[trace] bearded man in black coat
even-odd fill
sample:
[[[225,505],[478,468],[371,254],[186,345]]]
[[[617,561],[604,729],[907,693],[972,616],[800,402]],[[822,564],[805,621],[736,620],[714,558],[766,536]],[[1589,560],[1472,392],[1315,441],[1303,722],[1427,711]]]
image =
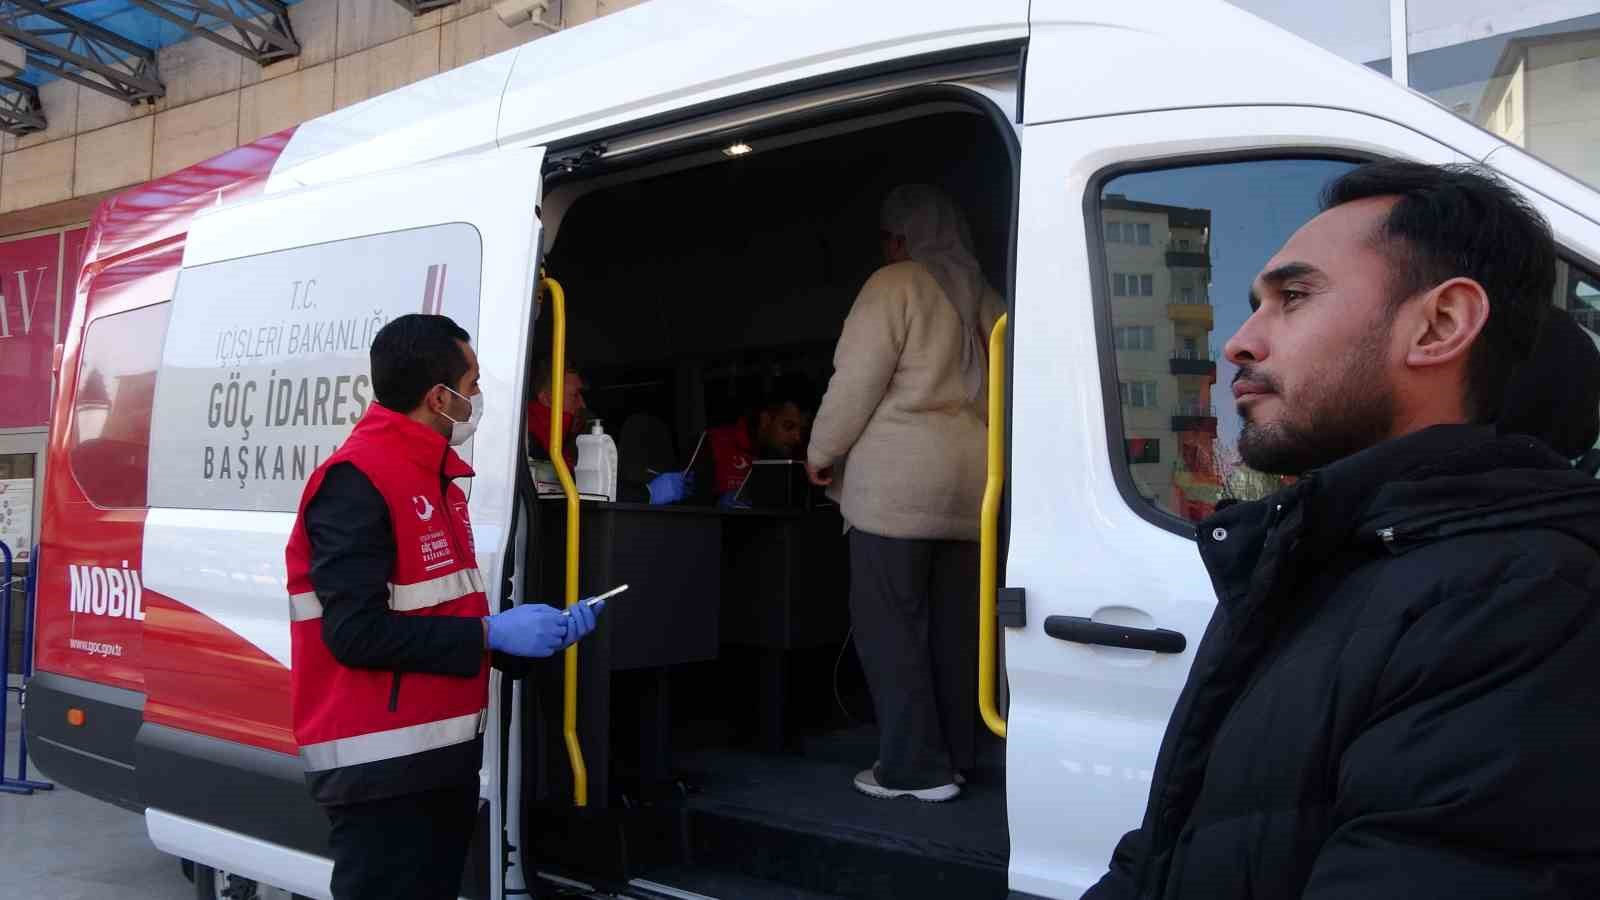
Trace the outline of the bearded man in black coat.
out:
[[[1163,740],[1142,826],[1121,840],[1105,878],[1085,895],[1094,899],[1574,898],[1600,896],[1600,489],[1590,473],[1600,416],[1600,358],[1589,336],[1552,303],[1557,257],[1547,223],[1514,190],[1480,169],[1386,162],[1356,168],[1328,187],[1323,213],[1301,228],[1263,268],[1251,290],[1252,315],[1229,342],[1244,461],[1257,470],[1302,477],[1263,501],[1236,504],[1199,525],[1197,539],[1219,600]]]

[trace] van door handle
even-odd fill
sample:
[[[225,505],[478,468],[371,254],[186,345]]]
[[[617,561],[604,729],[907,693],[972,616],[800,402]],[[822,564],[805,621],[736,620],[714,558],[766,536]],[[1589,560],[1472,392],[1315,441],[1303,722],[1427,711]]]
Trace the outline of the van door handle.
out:
[[[1065,641],[1174,654],[1183,652],[1186,647],[1186,638],[1181,632],[1165,629],[1149,629],[1100,623],[1084,617],[1059,615],[1047,616],[1044,625],[1045,632],[1052,637]]]

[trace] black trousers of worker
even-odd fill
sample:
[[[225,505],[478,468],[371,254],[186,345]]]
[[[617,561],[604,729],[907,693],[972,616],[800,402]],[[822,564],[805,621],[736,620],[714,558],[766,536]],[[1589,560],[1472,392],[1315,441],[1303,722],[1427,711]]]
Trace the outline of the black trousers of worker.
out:
[[[330,840],[334,863],[331,887],[334,900],[458,900],[468,847],[476,826],[479,789],[475,782],[459,787],[354,804],[324,807],[332,824]]]
[[[974,767],[977,720],[977,619],[976,600],[980,551],[977,543],[886,538],[853,529],[850,534],[850,605],[856,644],[872,696],[880,730],[879,783],[895,789],[922,789],[951,783],[955,771]]]

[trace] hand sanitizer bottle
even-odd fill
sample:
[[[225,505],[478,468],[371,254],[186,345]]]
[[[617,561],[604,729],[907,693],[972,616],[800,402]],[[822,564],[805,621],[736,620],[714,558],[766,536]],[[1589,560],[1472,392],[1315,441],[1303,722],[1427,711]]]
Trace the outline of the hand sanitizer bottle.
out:
[[[576,437],[575,441],[578,453],[578,459],[574,477],[577,489],[585,498],[594,499],[603,498],[608,501],[615,501],[618,475],[618,451],[612,438],[604,432],[601,421],[597,418],[591,422],[591,432]]]

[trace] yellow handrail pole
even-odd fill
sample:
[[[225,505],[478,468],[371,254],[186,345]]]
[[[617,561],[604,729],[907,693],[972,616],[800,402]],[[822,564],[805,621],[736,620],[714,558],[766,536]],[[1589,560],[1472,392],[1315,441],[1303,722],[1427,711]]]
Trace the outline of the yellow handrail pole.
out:
[[[997,648],[996,643],[999,514],[1005,476],[1004,414],[1005,410],[1005,337],[1008,325],[1008,314],[1002,314],[993,328],[989,343],[989,380],[987,436],[987,474],[981,514],[979,609],[979,657],[978,690],[980,713],[987,727],[999,737],[1006,738],[1007,724],[997,708],[996,695]]]
[[[542,284],[550,298],[553,315],[551,369],[551,418],[548,450],[566,499],[567,508],[565,558],[565,606],[570,609],[578,603],[579,524],[580,498],[571,473],[564,459],[562,430],[564,399],[566,323],[564,290],[555,278],[543,277]],[[575,643],[564,651],[563,734],[573,775],[574,803],[580,807],[586,806],[588,793],[586,765],[577,732],[578,647]]]

